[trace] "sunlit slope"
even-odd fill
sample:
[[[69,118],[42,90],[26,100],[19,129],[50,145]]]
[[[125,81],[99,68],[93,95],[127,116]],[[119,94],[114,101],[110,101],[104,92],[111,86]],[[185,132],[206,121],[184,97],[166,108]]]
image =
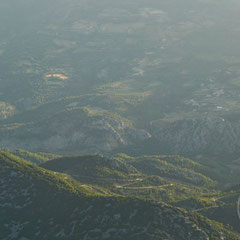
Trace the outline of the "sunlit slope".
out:
[[[230,232],[225,230],[218,224],[196,215],[192,215],[184,211],[160,204],[114,196],[110,197],[107,193],[100,193],[89,186],[79,184],[66,175],[59,174],[37,167],[9,154],[1,153],[0,161],[1,165],[0,171],[1,189],[0,209],[1,217],[0,221],[1,239],[16,239],[20,237],[30,239],[77,239],[81,238],[94,239],[108,238],[111,239],[149,239],[164,238],[169,239],[218,239],[222,237],[229,239],[239,239],[239,235]]]
[[[52,170],[67,173],[74,176],[96,177],[121,179],[128,178],[138,178],[144,176],[154,176],[163,178],[177,182],[180,182],[197,186],[213,188],[218,183],[207,176],[211,174],[205,167],[189,159],[178,156],[162,156],[158,155],[135,157],[131,157],[125,154],[116,154],[112,159],[101,155],[93,155],[73,156],[58,158],[47,162],[41,165],[43,167]]]
[[[58,158],[52,160],[41,165],[41,167],[58,172],[66,173],[74,177],[82,179],[86,178],[85,182],[86,181],[97,181],[102,179],[102,181],[108,182],[113,185],[114,181],[121,181],[135,179],[142,176],[140,172],[135,168],[129,164],[124,161],[119,160],[106,157],[102,155],[84,155],[82,156],[70,156]]]
[[[115,193],[127,196],[136,197],[158,201],[162,201],[174,205],[183,207],[189,209],[215,206],[215,202],[211,200],[221,193],[215,189],[218,183],[200,172],[204,171],[204,167],[188,159],[177,156],[147,156],[136,158],[128,156],[124,154],[117,154],[113,158],[105,157],[101,155],[94,155],[72,156],[58,158],[47,162],[41,165],[41,167],[55,171],[68,174],[78,181],[88,184],[94,184],[101,187],[104,187]]]
[[[4,152],[9,153],[16,156],[21,158],[32,163],[39,165],[45,162],[53,159],[59,157],[59,155],[58,155],[47,153],[42,152],[34,153],[21,149],[13,150],[4,149],[6,150],[1,151]]]
[[[239,195],[237,186],[231,190],[221,192],[218,188],[222,188],[221,181],[218,176],[215,176],[215,172],[200,164],[189,159],[178,156],[155,155],[147,156],[132,157],[125,154],[117,154],[112,158],[108,158],[101,155],[70,156],[55,159],[47,162],[40,166],[51,170],[69,174],[78,181],[88,184],[94,184],[98,186],[107,188],[112,192],[126,196],[165,202],[169,204],[187,209],[193,212],[201,214],[215,220],[231,226],[237,231],[239,231],[239,220],[237,214],[237,199]],[[210,176],[215,177],[215,181],[210,178]]]

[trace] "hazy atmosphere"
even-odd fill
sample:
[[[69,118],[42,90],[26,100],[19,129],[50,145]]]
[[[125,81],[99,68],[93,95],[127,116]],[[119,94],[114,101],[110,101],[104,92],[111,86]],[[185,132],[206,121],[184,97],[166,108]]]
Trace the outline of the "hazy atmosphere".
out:
[[[85,0],[0,0],[0,7],[0,240],[100,240],[104,239],[115,240],[240,240],[240,37],[240,1],[233,0]]]

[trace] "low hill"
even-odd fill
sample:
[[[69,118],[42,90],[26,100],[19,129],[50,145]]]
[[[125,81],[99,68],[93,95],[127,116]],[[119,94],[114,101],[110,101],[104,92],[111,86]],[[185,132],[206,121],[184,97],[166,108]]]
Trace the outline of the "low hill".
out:
[[[47,162],[41,165],[41,167],[58,172],[66,173],[79,180],[89,182],[87,183],[96,182],[104,182],[110,184],[120,181],[125,181],[138,178],[142,176],[137,169],[128,164],[124,161],[118,159],[114,159],[106,157],[102,155],[84,155],[80,156],[72,156],[57,158],[53,160]]]
[[[150,156],[132,157],[125,154],[117,154],[112,157],[106,157],[102,155],[93,155],[71,156],[58,158],[47,162],[41,165],[41,167],[58,172],[64,173],[69,175],[78,181],[88,184],[94,184],[100,187],[104,187],[117,194],[133,197],[139,197],[145,199],[165,202],[175,206],[179,206],[188,209],[208,207],[215,206],[214,198],[220,194],[215,188],[216,182],[201,173],[205,171],[205,167],[189,159],[178,156]],[[187,207],[185,202],[188,202]]]
[[[205,167],[202,165],[187,158],[182,157],[177,155],[148,155],[135,157],[131,157],[125,154],[117,154],[114,158],[125,160],[129,164],[130,164],[144,174],[155,175],[177,181],[179,182],[191,184],[199,186],[206,186],[210,187],[216,184],[212,179],[203,174],[208,174]]]

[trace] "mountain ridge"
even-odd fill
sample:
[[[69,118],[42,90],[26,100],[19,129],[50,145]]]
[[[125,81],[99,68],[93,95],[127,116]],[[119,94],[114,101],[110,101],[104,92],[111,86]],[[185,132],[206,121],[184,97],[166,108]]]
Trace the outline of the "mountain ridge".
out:
[[[0,159],[1,163],[1,173],[0,177],[1,181],[1,190],[0,211],[2,216],[0,225],[2,237],[4,240],[20,238],[33,239],[50,239],[77,239],[80,237],[88,239],[97,239],[101,238],[114,239],[136,239],[143,238],[154,239],[157,237],[171,239],[204,239],[209,239],[220,238],[225,236],[229,239],[239,239],[239,235],[226,230],[222,229],[220,225],[197,215],[190,215],[186,212],[163,204],[122,197],[123,198],[109,197],[105,198],[103,194],[97,193],[92,190],[86,190],[82,185],[81,187],[74,181],[67,177],[62,178],[63,175],[57,175],[53,172],[35,166],[11,155],[12,154],[1,153]],[[21,204],[21,196],[25,202]],[[123,223],[130,220],[131,224]],[[21,189],[16,188],[20,183]],[[13,220],[12,214],[17,217]],[[102,224],[98,221],[102,218]],[[176,220],[172,215],[176,215]]]

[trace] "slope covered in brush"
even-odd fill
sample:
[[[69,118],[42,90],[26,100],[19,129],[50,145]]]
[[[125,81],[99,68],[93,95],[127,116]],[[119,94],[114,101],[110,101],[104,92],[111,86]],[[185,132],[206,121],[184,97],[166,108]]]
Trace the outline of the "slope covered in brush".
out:
[[[55,158],[59,157],[59,155],[48,153],[41,152],[35,153],[30,152],[22,149],[10,150],[7,149],[3,151],[6,151],[7,153],[11,153],[11,154],[21,158],[30,162],[38,165],[50,160],[54,159]]]
[[[238,213],[240,206],[239,198],[240,196],[240,189],[239,185],[231,189],[222,193],[222,194],[215,198],[215,206],[208,208],[203,209],[205,208],[200,209],[199,213],[211,219],[221,222],[225,224],[229,224],[234,230],[235,231],[240,232],[240,212]]]
[[[59,172],[66,173],[82,181],[94,182],[95,181],[104,181],[107,183],[114,183],[115,181],[128,180],[134,179],[140,177],[141,175],[136,168],[135,168],[123,161],[116,159],[109,158],[102,155],[83,155],[81,156],[72,156],[57,158],[53,160],[47,162],[41,165],[41,167],[51,170]]]
[[[101,152],[110,152],[117,148],[132,144],[139,141],[142,141],[150,137],[150,134],[146,131],[134,128],[132,122],[127,119],[122,117],[118,114],[100,109],[95,109],[83,107],[69,107],[54,114],[50,114],[33,122],[24,122],[17,124],[13,124],[0,126],[0,134],[5,137],[0,140],[0,146],[11,149],[20,148],[26,149],[37,152],[41,151],[50,152],[68,152],[72,153],[77,152],[92,152],[96,153]]]
[[[150,199],[156,201],[162,201],[177,206],[183,207],[189,209],[215,206],[215,201],[211,200],[220,193],[215,188],[217,183],[210,178],[203,174],[205,170],[203,166],[189,159],[178,156],[150,156],[132,157],[125,154],[117,154],[112,157],[106,157],[102,155],[93,155],[71,156],[58,158],[47,162],[41,165],[41,167],[55,171],[68,174],[78,181],[88,184],[94,184],[101,187],[105,187],[114,193],[130,197],[138,197],[146,199]]]
[[[1,196],[0,201],[0,225],[1,239],[7,240],[20,238],[41,240],[54,239],[115,239],[174,239],[183,240],[216,239],[225,238],[233,240],[240,238],[240,236],[225,229],[221,225],[194,214],[162,204],[101,193],[88,186],[76,182],[66,175],[58,174],[35,166],[11,155],[1,152],[0,157],[0,183]]]

